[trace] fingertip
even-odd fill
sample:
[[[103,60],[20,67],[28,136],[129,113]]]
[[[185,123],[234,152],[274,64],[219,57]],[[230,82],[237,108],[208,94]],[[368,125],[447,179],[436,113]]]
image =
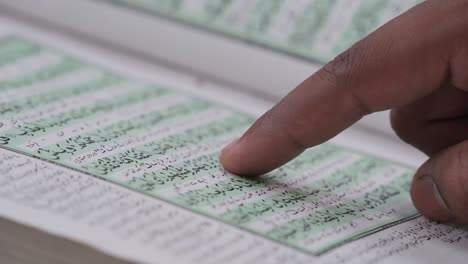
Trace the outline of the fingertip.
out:
[[[238,171],[238,166],[237,166],[232,154],[234,148],[236,148],[236,145],[239,140],[240,139],[236,139],[224,147],[222,150],[219,158],[221,163],[225,170],[226,170],[232,173],[237,174],[236,171]]]
[[[220,157],[220,161],[225,170],[231,173],[242,176],[255,176],[260,175],[266,172],[260,161],[256,158],[260,156],[251,149],[256,147],[244,142],[239,139],[232,142],[225,147],[221,152]]]
[[[304,151],[304,147],[297,144],[285,130],[288,125],[285,119],[290,117],[278,116],[278,112],[268,111],[253,124],[241,137],[225,147],[220,154],[220,161],[224,168],[231,173],[243,176],[258,176],[269,172],[283,165]]]
[[[220,157],[220,161],[225,170],[237,175],[244,176],[258,176],[269,172],[285,163],[287,161],[280,157],[281,152],[276,149],[275,144],[266,143],[262,137],[257,137],[253,138],[248,135],[244,135],[243,137],[227,145],[221,152]]]

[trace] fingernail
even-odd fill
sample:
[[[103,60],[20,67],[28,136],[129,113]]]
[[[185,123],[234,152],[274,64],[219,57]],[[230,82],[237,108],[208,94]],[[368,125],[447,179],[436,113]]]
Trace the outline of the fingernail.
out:
[[[433,186],[433,196],[435,199],[439,208],[440,208],[441,212],[449,218],[451,217],[451,213],[445,201],[441,195],[436,184],[432,181],[432,177],[431,179]]]
[[[426,192],[426,202],[428,203],[428,207],[426,213],[432,216],[431,218],[435,220],[444,221],[449,221],[452,217],[450,210],[447,205],[440,192],[438,187],[434,181],[435,174],[434,165],[434,161],[428,161],[421,167],[418,173],[419,175],[419,183],[422,192]]]
[[[433,179],[435,173],[434,169],[434,165],[435,163],[431,160],[430,160],[424,164],[421,169],[421,174],[429,181],[432,186],[433,197],[434,197],[439,207],[440,208],[448,214],[450,214],[450,211],[446,203],[442,197],[438,188],[436,184]]]

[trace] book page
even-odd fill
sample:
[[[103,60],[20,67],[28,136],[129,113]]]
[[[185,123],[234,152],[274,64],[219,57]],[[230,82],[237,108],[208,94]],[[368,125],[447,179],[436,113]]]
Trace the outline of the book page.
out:
[[[278,170],[266,175],[249,179],[226,173],[218,162],[219,150],[242,133],[254,121],[252,117],[204,100],[178,93],[160,86],[133,80],[23,39],[12,36],[0,40],[0,88],[2,92],[0,110],[0,145],[4,148],[32,156],[112,182],[211,217],[314,255],[320,254],[345,242],[375,231],[386,225],[415,216],[415,211],[408,198],[408,189],[413,171],[406,167],[329,144],[318,146]]]
[[[29,36],[15,33],[3,36],[0,42],[0,99],[1,187],[1,216],[19,219],[26,215],[35,220],[54,219],[50,223],[64,228],[60,231],[113,254],[140,261],[154,263],[176,260],[187,263],[248,263],[261,260],[267,263],[308,263],[313,259],[324,263],[340,261],[349,263],[393,257],[399,252],[424,245],[423,235],[443,244],[451,243],[466,249],[467,234],[458,227],[436,225],[421,218],[397,225],[418,216],[409,199],[408,188],[414,170],[410,167],[332,144],[325,144],[312,149],[291,163],[267,175],[249,179],[229,174],[222,169],[217,158],[221,147],[244,131],[253,121],[253,116],[214,102],[155,83],[139,80],[82,59],[61,48],[42,44]],[[462,253],[449,246],[444,246],[461,257]],[[42,229],[55,230],[52,225],[42,224]],[[74,233],[70,226],[80,226]]]
[[[272,0],[235,0],[231,1],[211,0],[180,1],[162,0],[103,0],[113,3],[120,4],[153,14],[161,15],[175,20],[256,44],[320,63],[325,63],[380,26],[414,6],[423,0],[294,0],[290,1]]]

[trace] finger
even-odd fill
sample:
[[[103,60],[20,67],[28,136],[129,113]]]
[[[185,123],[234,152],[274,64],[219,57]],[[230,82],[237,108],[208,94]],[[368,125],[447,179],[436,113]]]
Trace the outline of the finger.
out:
[[[429,156],[458,143],[468,139],[468,93],[451,85],[448,85],[437,90],[433,93],[409,105],[392,110],[391,119],[392,126],[398,136],[408,143],[416,147],[424,152]]]
[[[416,208],[424,215],[432,220],[443,221],[448,221],[463,224],[468,224],[468,141],[465,141],[444,151],[427,161],[418,171],[413,180],[411,191],[411,195]]]
[[[457,25],[450,24],[462,19],[446,20],[446,14],[450,13],[452,17],[463,16],[460,12],[460,2],[466,3],[466,1],[451,1],[450,4],[440,1],[428,1],[416,7],[397,19],[389,23],[352,47],[302,83],[271,110],[258,120],[238,141],[224,149],[221,155],[221,161],[226,169],[235,173],[245,175],[265,173],[289,161],[307,148],[321,143],[331,138],[360,119],[364,114],[405,105],[434,91],[448,78],[450,59],[455,48],[451,43],[458,43],[453,36],[459,32],[452,29]],[[447,39],[453,39],[448,45]]]

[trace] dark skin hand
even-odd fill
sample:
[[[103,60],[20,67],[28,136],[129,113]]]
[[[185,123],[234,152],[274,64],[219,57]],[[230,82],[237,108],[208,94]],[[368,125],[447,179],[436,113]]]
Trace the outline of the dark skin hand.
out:
[[[468,0],[428,0],[385,25],[336,58],[302,83],[274,107],[260,118],[241,138],[224,149],[221,155],[221,162],[227,170],[240,175],[259,175],[270,171],[286,163],[308,148],[327,141],[365,116],[374,112],[392,109],[391,119],[394,130],[405,141],[418,148],[429,156],[429,160],[421,166],[414,177],[410,193],[416,208],[425,216],[434,220],[468,224]]]

